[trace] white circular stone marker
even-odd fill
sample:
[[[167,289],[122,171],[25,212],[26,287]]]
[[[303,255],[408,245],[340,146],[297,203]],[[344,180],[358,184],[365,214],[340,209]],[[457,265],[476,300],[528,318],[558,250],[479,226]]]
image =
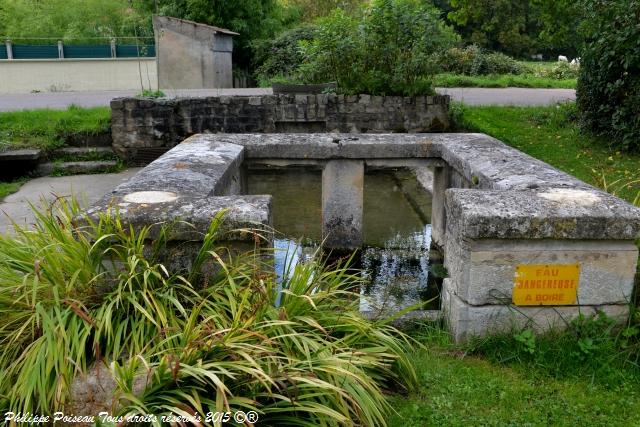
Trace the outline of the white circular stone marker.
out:
[[[160,191],[141,191],[128,194],[122,198],[127,202],[141,204],[149,204],[170,202],[174,201],[178,198],[177,194],[172,192]]]

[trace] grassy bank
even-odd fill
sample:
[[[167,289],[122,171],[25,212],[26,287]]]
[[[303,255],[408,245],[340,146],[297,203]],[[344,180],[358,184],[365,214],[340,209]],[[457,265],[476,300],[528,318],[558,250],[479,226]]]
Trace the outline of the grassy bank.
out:
[[[507,144],[581,179],[636,204],[640,203],[640,155],[624,153],[609,148],[606,140],[592,136],[581,134],[577,122],[577,115],[574,103],[557,106],[541,107],[482,107],[454,106],[454,117],[458,127],[462,130],[486,133],[499,139]]]
[[[110,111],[109,107],[83,108],[72,106],[65,110],[42,109],[0,113],[0,150],[28,148],[38,148],[49,150],[62,146],[66,137],[73,134],[96,134],[108,131],[110,126]]]
[[[439,87],[473,87],[496,88],[516,87],[527,88],[556,88],[575,89],[577,81],[576,79],[558,79],[539,77],[527,74],[519,75],[499,75],[477,76],[471,76],[452,74],[437,74],[434,79],[434,86]]]
[[[406,396],[394,396],[391,403],[398,413],[389,420],[390,427],[443,425],[452,426],[576,426],[580,425],[601,426],[627,426],[640,424],[640,390],[637,377],[620,382],[614,386],[602,385],[587,375],[581,377],[561,378],[541,374],[532,363],[518,367],[489,361],[484,357],[464,354],[469,349],[432,345],[427,349],[416,352],[412,359],[416,367],[419,383],[418,390]],[[549,353],[544,356],[550,360],[566,357],[570,357],[568,352],[554,354]]]
[[[0,202],[7,196],[19,190],[19,188],[27,181],[26,177],[21,179],[15,180],[11,182],[0,182]]]

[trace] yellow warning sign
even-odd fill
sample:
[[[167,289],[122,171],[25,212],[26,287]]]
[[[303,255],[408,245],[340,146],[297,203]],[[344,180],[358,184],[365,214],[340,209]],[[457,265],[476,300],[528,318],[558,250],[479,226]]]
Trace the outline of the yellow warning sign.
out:
[[[521,306],[544,305],[571,305],[576,303],[580,272],[580,264],[563,264],[543,265],[532,264],[530,265],[520,265],[516,266],[512,300],[515,305]]]

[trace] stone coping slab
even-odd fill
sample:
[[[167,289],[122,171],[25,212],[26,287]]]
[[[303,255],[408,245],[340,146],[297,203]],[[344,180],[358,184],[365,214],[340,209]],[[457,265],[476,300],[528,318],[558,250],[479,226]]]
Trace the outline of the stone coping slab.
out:
[[[640,237],[640,210],[616,197],[604,192],[587,187],[576,188],[551,188],[523,191],[505,191],[465,189],[448,189],[445,194],[446,210],[450,219],[448,227],[457,237],[473,239],[491,238],[506,239],[569,239],[592,240],[632,240]]]
[[[225,234],[225,240],[254,240],[253,234],[236,230],[255,229],[271,232],[271,196],[239,196],[240,189],[240,166],[243,160],[244,148],[239,145],[210,140],[195,136],[187,139],[140,171],[129,180],[115,188],[87,211],[90,219],[98,220],[100,213],[111,212],[118,215],[121,221],[137,230],[151,225],[149,238],[155,238],[160,228],[160,224],[173,223],[169,239],[174,240],[201,240],[213,219],[219,213],[225,210],[225,220],[220,231]]]
[[[133,226],[135,231],[150,226],[148,237],[152,239],[157,237],[162,224],[172,224],[169,240],[182,241],[200,241],[208,229],[214,217],[224,210],[224,220],[219,231],[223,241],[255,241],[254,237],[248,230],[254,230],[258,232],[271,233],[271,195],[243,196],[189,197],[176,197],[175,193],[165,192],[166,198],[156,203],[145,203],[144,194],[139,200],[114,197],[109,200],[100,202],[86,211],[87,216],[94,221],[98,220],[101,214],[108,212],[118,215],[124,224]],[[139,192],[132,195],[143,193]]]
[[[518,190],[546,187],[563,187],[593,189],[593,187],[572,176],[484,134],[472,133],[402,134],[301,134],[200,134],[201,139],[245,146],[246,159],[263,159],[274,158],[327,160],[334,158],[354,159],[409,158],[441,158],[470,182],[477,182],[476,187],[480,189]]]
[[[442,159],[469,182],[472,189],[447,189],[445,200],[448,214],[453,220],[457,235],[463,238],[632,240],[640,236],[640,210],[571,176],[504,144],[496,139],[482,134],[472,133],[408,134],[297,134],[198,134],[187,139],[142,170],[128,182],[118,187],[98,204],[104,208],[122,204],[124,196],[141,191],[162,191],[176,194],[180,204],[182,199],[195,200],[213,196],[240,194],[239,173],[241,163],[245,160],[283,159],[328,161],[334,159]],[[184,205],[175,205],[184,212]]]
[[[204,197],[218,195],[222,195],[228,192],[229,180],[231,176],[240,166],[243,160],[244,148],[236,144],[230,144],[220,141],[208,140],[197,135],[187,139],[150,164],[129,180],[116,188],[107,197],[121,196],[138,191],[163,191],[176,192],[179,196]]]

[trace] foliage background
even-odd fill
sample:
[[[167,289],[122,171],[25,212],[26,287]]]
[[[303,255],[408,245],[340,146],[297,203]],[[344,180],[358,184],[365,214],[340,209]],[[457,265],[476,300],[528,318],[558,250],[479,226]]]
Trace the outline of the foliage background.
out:
[[[640,2],[633,0],[621,0],[614,2],[603,0],[584,0],[586,18],[583,28],[586,40],[577,92],[577,105],[582,114],[583,129],[610,137],[611,143],[619,148],[638,151],[640,147]]]

